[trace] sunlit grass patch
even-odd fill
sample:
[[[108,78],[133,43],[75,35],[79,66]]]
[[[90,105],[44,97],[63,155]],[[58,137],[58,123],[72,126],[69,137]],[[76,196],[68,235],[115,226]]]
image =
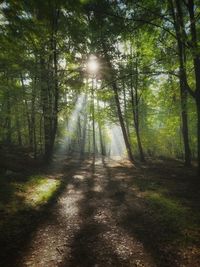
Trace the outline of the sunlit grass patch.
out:
[[[1,214],[4,214],[4,217],[10,214],[10,215],[15,213],[19,211],[35,208],[47,203],[57,190],[61,183],[61,180],[54,178],[49,178],[45,176],[41,175],[35,175],[27,178],[26,181],[20,180],[19,178],[14,181],[11,181],[7,178],[1,177],[1,181],[3,181],[3,185],[0,190],[0,210]]]
[[[41,176],[32,176],[28,182],[21,187],[23,187],[22,192],[18,192],[19,195],[24,197],[24,203],[30,206],[33,207],[43,204],[44,204],[49,200],[56,191],[60,185],[61,181],[59,180]]]
[[[32,234],[44,218],[50,208],[55,202],[55,200],[61,189],[64,181],[52,175],[48,176],[45,174],[26,176],[25,174],[22,176],[12,176],[8,177],[4,176],[0,176],[0,238],[2,246],[1,248],[4,254],[11,255],[13,250],[17,251],[30,239]],[[7,266],[6,264],[2,264],[2,266]]]

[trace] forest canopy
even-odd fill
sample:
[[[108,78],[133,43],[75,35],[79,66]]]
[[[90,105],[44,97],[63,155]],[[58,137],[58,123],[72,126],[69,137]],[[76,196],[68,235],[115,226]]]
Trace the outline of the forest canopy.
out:
[[[115,155],[119,156],[126,155],[133,162],[138,159],[144,161],[150,157],[164,157],[181,159],[189,167],[193,161],[197,161],[200,170],[200,2],[196,0],[167,0],[163,1],[151,0],[132,1],[92,0],[53,0],[47,1],[5,0],[0,3],[0,145],[2,149],[6,147],[24,149],[35,159],[43,157],[46,161],[50,161],[55,151],[64,151],[71,155],[77,152],[81,157],[92,154],[108,156]]]

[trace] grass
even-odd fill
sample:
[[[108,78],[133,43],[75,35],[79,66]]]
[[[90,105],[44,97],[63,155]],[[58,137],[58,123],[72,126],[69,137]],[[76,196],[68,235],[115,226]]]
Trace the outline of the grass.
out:
[[[54,203],[54,200],[64,186],[63,180],[56,177],[49,177],[45,174],[31,175],[27,175],[23,174],[22,176],[18,175],[17,176],[13,175],[7,176],[0,175],[0,252],[0,266],[17,266],[15,260],[18,256],[18,252],[27,246],[33,232],[37,229],[37,225],[43,220],[48,213],[48,209],[45,208]],[[7,255],[10,255],[9,259],[8,259]],[[9,265],[7,265],[9,260],[10,261]]]
[[[134,178],[134,183],[145,201],[148,212],[153,221],[156,226],[156,232],[159,233],[159,240],[162,242],[173,243],[181,247],[185,247],[194,244],[200,244],[200,212],[198,208],[198,204],[200,199],[198,187],[191,187],[192,181],[186,172],[186,179],[177,179],[177,176],[172,178],[163,172],[162,174],[154,172],[150,175],[146,175]]]
[[[148,209],[152,212],[152,216],[155,218],[157,225],[158,223],[161,229],[162,227],[163,238],[167,241],[173,240],[174,238],[178,239],[176,241],[183,238],[182,232],[185,228],[186,227],[190,226],[190,222],[187,221],[187,217],[188,209],[182,206],[179,202],[172,199],[168,198],[161,194],[153,192],[148,192],[145,198],[148,204]]]
[[[61,181],[56,179],[50,179],[46,177],[40,176],[31,176],[29,181],[27,183],[20,185],[16,183],[15,188],[19,189],[16,191],[16,195],[17,195],[24,198],[24,202],[26,205],[30,205],[32,207],[37,207],[44,204],[48,202],[48,201],[53,195],[56,191],[60,185]]]
[[[126,214],[120,221],[121,226],[125,228],[130,233],[137,237],[149,250],[158,262],[158,266],[179,266],[171,264],[176,260],[181,262],[182,255],[187,254],[188,258],[193,256],[197,258],[200,253],[200,212],[199,208],[200,198],[200,193],[199,189],[185,169],[179,168],[172,168],[166,164],[166,168],[157,164],[157,169],[148,167],[144,170],[141,169],[113,168],[110,173],[112,182],[109,186],[116,187],[118,193],[112,197],[119,199],[119,204],[124,203],[127,209]],[[0,176],[0,237],[1,243],[0,250],[2,254],[9,255],[20,248],[21,250],[28,244],[31,238],[31,234],[36,230],[41,222],[42,216],[48,219],[50,215],[45,207],[50,207],[49,203],[53,203],[58,194],[65,184],[63,180],[55,176],[49,176],[41,173],[36,175],[16,176]],[[124,185],[123,179],[127,179],[128,187],[126,193],[121,186]],[[1,261],[0,256],[0,266],[10,267],[5,264],[6,259]],[[117,177],[124,177],[118,181]],[[191,264],[185,266],[195,266]],[[120,207],[117,206],[117,212]],[[37,220],[40,221],[37,226]]]
[[[18,178],[14,179],[10,179],[9,177],[0,177],[0,210],[1,214],[13,215],[15,213],[25,210],[34,208],[38,208],[43,205],[46,204],[56,191],[60,185],[61,181],[55,178],[54,179],[46,177],[42,175],[35,175],[26,177],[26,181],[23,179]]]

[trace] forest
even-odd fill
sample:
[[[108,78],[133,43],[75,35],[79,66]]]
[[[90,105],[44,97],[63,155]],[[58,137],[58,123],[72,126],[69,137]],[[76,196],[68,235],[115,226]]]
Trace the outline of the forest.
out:
[[[1,0],[0,5],[0,266],[5,267],[110,267],[171,267],[200,267],[200,261],[200,4],[198,0],[7,0]]]

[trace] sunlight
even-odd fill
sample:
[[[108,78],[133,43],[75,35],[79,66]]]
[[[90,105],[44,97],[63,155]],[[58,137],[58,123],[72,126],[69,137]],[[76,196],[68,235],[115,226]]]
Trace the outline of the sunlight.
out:
[[[61,69],[66,69],[67,63],[65,58],[60,59],[58,60],[58,64]]]
[[[99,64],[97,60],[97,57],[93,55],[92,54],[89,58],[88,62],[87,63],[87,68],[88,72],[92,74],[96,74],[96,72],[97,72],[99,68]]]
[[[39,176],[37,184],[34,185],[32,180],[32,184],[31,181],[27,190],[28,191],[26,196],[25,199],[26,203],[27,203],[32,206],[36,206],[47,202],[52,196],[53,194],[57,189],[60,184],[60,180],[52,179],[48,179],[47,177],[41,178]]]
[[[66,134],[63,147],[61,148],[64,149],[65,149],[70,145],[74,135],[77,128],[78,119],[80,115],[80,113],[83,108],[86,101],[86,95],[82,93],[77,99],[74,109],[71,114],[67,123],[66,130]]]
[[[25,86],[26,85],[29,86],[31,84],[32,80],[33,79],[26,77],[28,78],[25,78],[23,82]]]
[[[68,133],[72,134],[74,131],[76,127],[77,122],[79,113],[81,110],[82,109],[85,96],[84,94],[81,94],[78,98],[75,105],[73,112],[72,112],[70,117],[68,121],[66,129]]]
[[[110,140],[110,157],[117,159],[120,159],[126,157],[126,150],[123,135],[120,126],[116,125],[111,125],[113,126],[107,126],[107,130],[109,134]]]

